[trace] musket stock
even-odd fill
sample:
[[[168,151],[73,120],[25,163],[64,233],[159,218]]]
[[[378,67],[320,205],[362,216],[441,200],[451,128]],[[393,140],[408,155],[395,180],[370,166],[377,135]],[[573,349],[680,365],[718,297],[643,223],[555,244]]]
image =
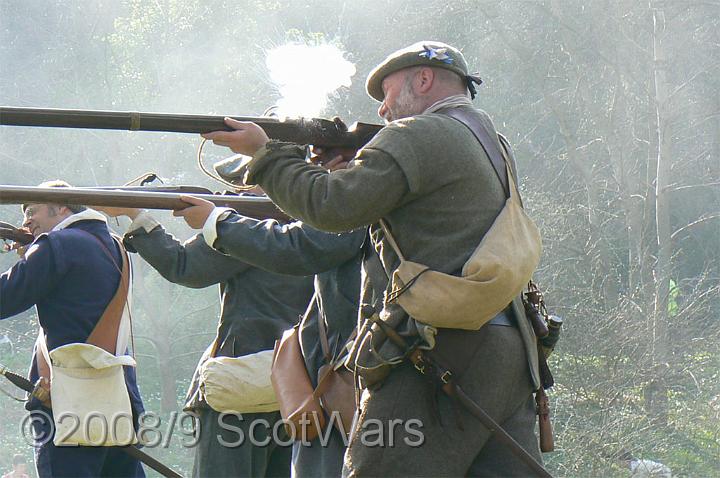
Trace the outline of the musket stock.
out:
[[[232,130],[224,124],[224,116],[110,111],[13,107],[0,106],[0,125],[46,127],[80,128],[143,131],[155,131],[189,133],[204,133],[221,130]],[[271,139],[326,147],[360,148],[376,134],[383,126],[375,124],[356,123],[349,129],[340,121],[315,118],[282,119],[263,117],[230,116],[240,121],[252,121],[262,127]]]
[[[142,187],[129,190],[121,188],[115,189],[63,188],[0,185],[0,204],[28,204],[32,203],[65,204],[96,206],[124,207],[167,210],[175,210],[187,208],[188,204],[180,199],[181,193],[159,192],[153,191],[149,192],[143,191]],[[276,207],[269,199],[262,197],[210,194],[195,194],[191,195],[213,202],[217,206],[223,206],[233,208],[241,214],[258,219],[274,219],[286,222],[290,218]]]

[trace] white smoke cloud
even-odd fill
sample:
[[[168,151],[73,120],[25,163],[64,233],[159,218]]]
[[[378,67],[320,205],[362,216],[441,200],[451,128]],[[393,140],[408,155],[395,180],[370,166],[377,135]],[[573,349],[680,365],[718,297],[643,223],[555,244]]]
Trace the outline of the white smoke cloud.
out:
[[[302,116],[307,117],[319,116],[327,104],[328,96],[342,86],[347,87],[351,86],[351,77],[357,72],[354,64],[345,59],[341,50],[334,46],[326,44],[318,45],[287,44],[269,51],[266,61],[271,79],[278,89],[281,97],[277,104],[279,116],[294,117]]]

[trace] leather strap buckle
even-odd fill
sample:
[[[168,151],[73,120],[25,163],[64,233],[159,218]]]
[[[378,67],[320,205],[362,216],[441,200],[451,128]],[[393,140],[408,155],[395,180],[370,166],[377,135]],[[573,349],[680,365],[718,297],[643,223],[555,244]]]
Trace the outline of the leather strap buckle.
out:
[[[422,356],[418,353],[413,361],[414,368],[420,372],[421,374],[425,374],[426,365],[424,361]]]

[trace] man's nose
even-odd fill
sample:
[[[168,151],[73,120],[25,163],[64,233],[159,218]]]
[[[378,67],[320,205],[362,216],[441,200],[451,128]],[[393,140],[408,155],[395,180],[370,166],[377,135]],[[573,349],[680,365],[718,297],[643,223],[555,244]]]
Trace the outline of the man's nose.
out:
[[[378,114],[381,118],[385,119],[385,115],[387,114],[388,109],[386,104],[385,101],[383,101],[378,109]]]

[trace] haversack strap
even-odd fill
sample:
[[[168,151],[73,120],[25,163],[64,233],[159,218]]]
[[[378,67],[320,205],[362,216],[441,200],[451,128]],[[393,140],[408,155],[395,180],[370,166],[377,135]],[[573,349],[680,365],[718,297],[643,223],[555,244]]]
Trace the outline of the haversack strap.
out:
[[[510,197],[511,191],[508,178],[512,181],[516,175],[515,170],[515,166],[510,160],[504,149],[507,145],[502,145],[502,140],[499,135],[494,139],[482,123],[474,116],[469,114],[460,108],[447,108],[437,112],[449,116],[466,126],[474,135],[487,155],[502,185],[505,192],[506,198]],[[517,183],[515,183],[515,189],[517,192]]]
[[[121,272],[121,276],[117,291],[109,303],[87,340],[86,343],[102,348],[111,354],[124,353],[124,350],[117,352],[117,340],[124,309],[126,308],[129,289],[129,263],[126,252],[121,242],[117,238],[113,237],[113,241],[118,245],[122,260],[121,268],[119,268],[107,247],[102,242],[97,236],[91,234],[110,258],[113,264]]]
[[[126,252],[120,240],[113,236],[113,240],[119,246],[122,259],[122,270],[117,264],[108,249],[97,236],[82,230],[98,242],[102,249],[109,257],[112,263],[121,274],[117,290],[87,339],[86,343],[102,348],[112,354],[116,354],[118,332],[124,309],[126,305],[129,288],[129,264]],[[36,359],[39,376],[50,381],[50,361],[46,338],[44,331],[41,326],[36,344]]]
[[[379,223],[384,233],[384,234],[394,251],[398,256],[401,261],[405,261],[405,258],[398,246],[396,241],[394,237],[390,232],[389,228],[386,223],[384,219],[380,218]]]
[[[332,362],[333,358],[330,349],[326,326],[324,319],[319,312],[317,315],[319,337],[322,351],[326,361],[328,364]]]

